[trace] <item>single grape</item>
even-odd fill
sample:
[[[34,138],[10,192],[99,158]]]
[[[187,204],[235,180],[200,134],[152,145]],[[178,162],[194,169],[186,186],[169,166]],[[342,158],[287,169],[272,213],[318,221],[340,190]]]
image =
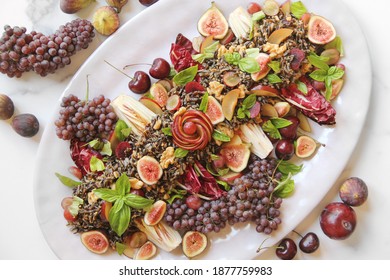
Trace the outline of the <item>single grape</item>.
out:
[[[194,210],[198,210],[201,206],[202,204],[202,200],[198,197],[200,196],[195,195],[191,195],[186,198],[186,201],[185,201],[188,207]]]

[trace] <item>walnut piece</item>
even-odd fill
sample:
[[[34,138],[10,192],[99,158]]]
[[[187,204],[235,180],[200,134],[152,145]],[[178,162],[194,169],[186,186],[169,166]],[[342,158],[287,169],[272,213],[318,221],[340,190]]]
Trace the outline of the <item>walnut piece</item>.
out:
[[[284,52],[287,50],[287,46],[285,45],[280,46],[277,44],[272,44],[268,42],[265,44],[264,44],[262,48],[264,52],[268,52],[271,59],[275,58],[279,58],[283,56]]]
[[[165,151],[162,153],[160,161],[160,166],[164,169],[168,168],[169,165],[174,163],[175,158],[174,153],[174,148],[172,147],[167,147]]]
[[[225,86],[217,81],[211,81],[209,84],[209,88],[208,86],[207,91],[210,95],[214,95],[215,97],[216,98],[221,101],[223,97],[221,94]]]
[[[89,192],[87,195],[88,199],[88,203],[92,205],[96,203],[98,199],[98,198],[93,191]]]

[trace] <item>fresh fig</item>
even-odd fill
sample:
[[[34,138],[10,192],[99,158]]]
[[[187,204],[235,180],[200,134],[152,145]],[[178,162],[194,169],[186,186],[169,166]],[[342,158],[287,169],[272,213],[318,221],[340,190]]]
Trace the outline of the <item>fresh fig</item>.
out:
[[[308,136],[302,135],[303,136],[299,136],[296,142],[295,154],[300,158],[306,158],[311,156],[315,151],[317,147],[317,146],[316,142],[312,138]]]
[[[100,231],[96,230],[92,230],[92,231],[83,232],[81,235],[81,240],[83,245],[90,251],[96,254],[103,254],[108,250],[109,244],[108,240],[105,234],[104,234]]]
[[[106,3],[110,6],[114,7],[117,11],[119,13],[120,13],[123,6],[127,4],[128,0],[106,0]]]
[[[84,8],[85,8],[91,4],[91,3],[97,1],[95,0],[61,0],[60,3],[60,9],[65,13],[69,14],[73,14]]]
[[[30,114],[21,114],[14,117],[11,124],[13,129],[20,135],[24,137],[32,137],[38,133],[39,129],[39,122],[37,118],[34,115]]]
[[[150,90],[150,94],[155,102],[161,107],[162,107],[166,106],[168,97],[168,93],[164,86],[160,83],[155,83],[151,86]]]
[[[270,58],[268,54],[264,53],[260,53],[255,59],[258,63],[260,67],[260,71],[251,74],[251,78],[255,81],[259,81],[260,80],[266,76],[270,70],[270,68],[268,65],[269,61],[270,63]]]
[[[102,6],[96,10],[93,16],[92,23],[95,29],[101,34],[105,36],[108,36],[112,34],[119,28],[120,24],[120,20],[118,15],[116,11],[113,7],[109,6]]]
[[[196,256],[200,254],[204,251],[207,246],[208,241],[206,235],[200,232],[194,231],[189,231],[187,232],[186,232],[183,238],[182,247],[184,253],[187,257],[191,258]]]
[[[152,157],[148,156],[143,156],[142,158],[138,160],[137,165],[137,171],[141,179],[144,183],[148,185],[152,185],[156,184],[161,177],[163,173],[162,169],[158,161]]]
[[[320,16],[316,15],[312,15],[309,22],[308,27],[308,37],[311,42],[315,44],[324,45],[332,41],[336,38],[336,31],[332,23],[330,22],[326,19]]]
[[[220,40],[224,38],[228,31],[228,23],[226,19],[213,1],[212,6],[202,15],[197,24],[198,30],[201,35],[205,37],[213,35],[214,39]]]
[[[218,100],[217,100],[212,96],[208,96],[208,100],[207,109],[205,113],[210,119],[213,125],[215,125],[219,123],[224,121],[225,117],[222,110],[222,107]]]
[[[291,69],[295,71],[298,71],[300,68],[302,63],[306,57],[306,55],[304,51],[298,48],[294,48],[292,49],[291,49],[290,53],[293,57],[293,59],[291,63]]]
[[[148,211],[147,210],[144,216],[144,220],[145,224],[151,226],[155,225],[160,222],[164,215],[166,211],[166,204],[164,201],[160,200],[159,200],[155,202]]]
[[[132,248],[139,248],[145,244],[148,241],[147,236],[144,232],[138,231],[131,234],[132,235],[127,235],[124,239],[124,243],[127,247]]]
[[[240,90],[239,89],[236,89],[232,90],[227,93],[222,101],[222,112],[226,119],[230,121],[233,117],[234,111],[238,101],[238,98],[240,94]]]
[[[226,164],[226,166],[230,168],[230,170],[231,170],[235,172],[240,172],[246,168],[250,156],[250,152],[249,145],[247,144],[241,143],[243,144],[228,145],[223,147],[220,152],[223,157],[224,157]]]
[[[14,104],[12,100],[7,95],[1,94],[0,95],[0,120],[5,120],[9,119],[13,116],[14,112]]]
[[[136,260],[147,260],[152,258],[156,255],[157,251],[157,248],[152,242],[148,241],[146,243],[142,245],[140,249],[135,253],[134,258]]]
[[[368,194],[368,188],[366,184],[362,179],[355,177],[351,177],[346,180],[341,186],[339,191],[339,195],[342,201],[346,204],[350,206],[356,207],[361,205],[367,200]]]

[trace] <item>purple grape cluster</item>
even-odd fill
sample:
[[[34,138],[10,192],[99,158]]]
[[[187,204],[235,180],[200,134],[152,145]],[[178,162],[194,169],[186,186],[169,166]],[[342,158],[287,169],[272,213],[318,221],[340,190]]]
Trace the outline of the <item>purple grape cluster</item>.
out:
[[[55,121],[56,129],[56,133],[59,138],[65,140],[69,140],[76,138],[83,142],[88,142],[98,137],[101,138],[107,138],[111,134],[115,127],[115,124],[118,119],[110,104],[110,99],[106,98],[102,95],[100,95],[89,101],[81,100],[74,95],[70,95],[63,98],[61,105],[60,114],[59,118]]]
[[[26,33],[26,28],[22,27],[11,27],[7,24],[4,28],[4,32],[0,40],[0,72],[6,74],[10,77],[21,77],[24,72],[33,71],[42,76],[45,76],[50,73],[54,73],[57,69],[62,68],[71,63],[70,57],[79,50],[87,48],[95,35],[93,26],[88,20],[76,19],[59,28],[55,33],[48,36],[38,32],[33,31],[30,33]]]
[[[168,206],[165,216],[165,221],[176,230],[193,230],[205,233],[213,232],[218,232],[228,224],[233,225],[240,222],[254,222],[256,225],[256,231],[268,234],[277,229],[281,221],[279,208],[281,207],[282,199],[272,195],[277,184],[274,179],[278,180],[283,175],[279,172],[275,172],[277,161],[274,159],[260,159],[254,156],[252,161],[248,167],[250,171],[240,178],[235,179],[231,189],[227,194],[219,199],[212,201],[204,201],[199,209],[195,210],[191,208],[186,204],[185,199],[178,199]]]

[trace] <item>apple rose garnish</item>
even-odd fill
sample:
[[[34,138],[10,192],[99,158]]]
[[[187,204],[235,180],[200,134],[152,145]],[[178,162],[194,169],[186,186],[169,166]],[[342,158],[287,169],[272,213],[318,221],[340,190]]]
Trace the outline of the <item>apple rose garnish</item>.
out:
[[[193,110],[188,110],[182,114],[174,117],[172,128],[172,132],[173,140],[174,144],[183,149],[190,151],[200,150],[205,148],[212,138],[213,126],[208,116],[201,111]]]

